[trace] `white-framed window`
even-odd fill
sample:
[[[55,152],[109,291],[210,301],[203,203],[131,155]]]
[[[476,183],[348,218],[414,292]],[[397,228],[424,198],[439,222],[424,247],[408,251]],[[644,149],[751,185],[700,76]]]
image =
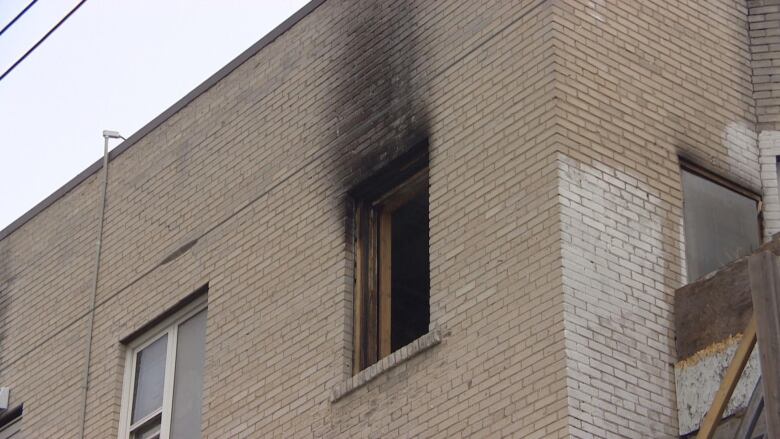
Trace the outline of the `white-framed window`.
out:
[[[126,358],[119,432],[119,439],[138,439],[201,438],[202,393],[207,312],[205,296],[185,307],[136,339],[128,345]]]

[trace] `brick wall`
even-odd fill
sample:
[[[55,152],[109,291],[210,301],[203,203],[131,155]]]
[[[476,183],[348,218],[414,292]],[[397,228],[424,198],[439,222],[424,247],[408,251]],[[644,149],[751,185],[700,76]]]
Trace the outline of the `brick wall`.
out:
[[[467,1],[328,1],[110,162],[105,234],[92,348],[87,437],[116,436],[124,365],[122,339],[201,286],[209,283],[203,430],[210,437],[471,437],[671,437],[677,433],[673,377],[672,291],[685,280],[678,155],[683,155],[752,188],[760,186],[746,6],[739,2]],[[28,437],[72,437],[76,435],[90,282],[93,274],[98,181],[95,174],[0,242],[0,382],[13,388],[12,403],[25,403],[24,429]],[[430,144],[431,329],[443,334],[441,342],[332,403],[332,391],[350,378],[352,266],[348,189],[425,136]],[[189,250],[168,261],[181,247]]]
[[[556,1],[553,20],[556,31],[556,72],[559,76],[561,145],[560,180],[564,298],[567,356],[567,378],[573,437],[675,437],[678,433],[674,381],[673,291],[685,282],[681,188],[678,156],[684,157],[747,187],[761,190],[756,144],[746,4],[736,1],[633,1]]]
[[[203,431],[210,437],[358,437],[479,435],[483,436],[558,437],[567,431],[557,192],[557,166],[548,131],[551,115],[550,7],[546,2],[353,2],[330,0],[111,162],[102,264],[97,299],[88,404],[87,437],[115,437],[119,415],[124,348],[118,341],[208,281],[209,302]],[[24,430],[29,437],[73,437],[77,429],[87,301],[93,266],[97,180],[95,175],[2,241],[4,325],[0,382],[13,386],[12,403],[25,402]],[[443,334],[442,342],[332,403],[331,390],[349,377],[352,278],[346,191],[423,136],[431,140],[431,326]],[[189,251],[165,264],[166,257],[192,241]],[[48,235],[59,241],[32,245]],[[57,260],[57,242],[66,247]]]
[[[754,97],[756,102],[757,131],[780,131],[780,0],[748,0],[747,4],[749,8],[749,32],[752,55]]]
[[[749,32],[752,54],[753,82],[753,94],[756,104],[756,128],[760,153],[761,173],[764,195],[765,238],[780,232],[780,195],[778,191],[777,170],[777,158],[780,154],[780,0],[751,0],[747,2],[749,9]]]

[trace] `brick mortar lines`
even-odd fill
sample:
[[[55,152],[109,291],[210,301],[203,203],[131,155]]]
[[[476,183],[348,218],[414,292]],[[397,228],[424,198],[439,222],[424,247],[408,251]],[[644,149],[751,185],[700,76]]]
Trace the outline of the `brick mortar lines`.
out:
[[[229,221],[272,191],[283,186],[291,178],[303,171],[312,164],[320,161],[329,153],[333,153],[332,145],[336,142],[340,141],[340,137],[348,137],[349,133],[344,133],[339,137],[334,138],[318,152],[311,156],[308,160],[275,183],[263,193],[239,208],[234,212],[211,226],[204,232],[193,239],[197,241],[202,239]],[[452,69],[469,57],[478,54],[478,50],[491,40],[517,24],[540,6],[544,4],[546,0],[537,0],[536,4],[525,10],[517,17],[478,43],[464,54],[451,63],[446,65],[441,71],[431,76],[432,80],[438,77],[445,76]],[[43,337],[42,341],[18,356],[2,365],[4,367],[9,367],[47,343],[50,339],[67,330],[89,315],[89,311],[83,313],[57,331]],[[133,285],[159,268],[163,263],[158,263],[146,270],[129,283],[119,288],[109,296],[102,299],[96,305],[97,310],[125,291]],[[353,128],[353,132],[359,132],[362,126],[368,126],[375,120],[379,119],[395,109],[387,106],[382,112],[374,114],[371,118]],[[175,165],[173,160],[169,166]],[[245,62],[251,62],[251,58]],[[111,171],[109,166],[109,175]]]
[[[474,432],[491,429],[498,436],[522,429],[529,435],[531,431],[557,432],[561,422],[551,423],[565,404],[559,399],[563,387],[562,368],[556,369],[555,377],[545,370],[533,373],[522,366],[520,360],[533,355],[529,361],[547,361],[542,351],[550,337],[558,339],[556,346],[562,346],[559,332],[534,334],[534,341],[514,343],[514,350],[504,353],[494,338],[487,339],[487,331],[495,331],[498,336],[513,337],[519,331],[529,331],[520,318],[509,324],[503,322],[505,313],[512,313],[502,305],[511,301],[522,308],[525,295],[538,296],[533,288],[523,287],[519,300],[513,285],[530,272],[529,277],[541,290],[546,278],[541,279],[538,268],[523,268],[523,274],[506,274],[513,272],[508,266],[498,267],[488,263],[486,269],[478,266],[487,256],[485,252],[500,252],[511,256],[525,267],[534,260],[527,260],[527,254],[517,248],[540,254],[545,251],[537,246],[550,241],[546,236],[556,231],[552,219],[544,211],[542,220],[521,223],[535,231],[527,235],[518,235],[511,217],[515,212],[527,219],[531,213],[520,210],[518,191],[530,211],[541,201],[533,190],[524,187],[531,183],[518,177],[521,174],[535,178],[542,166],[528,165],[532,169],[525,170],[525,163],[539,161],[542,152],[516,153],[524,149],[515,142],[532,142],[544,130],[522,130],[528,124],[541,120],[539,114],[548,111],[526,110],[528,104],[544,96],[549,86],[540,77],[544,76],[529,73],[529,69],[516,67],[517,60],[527,57],[533,61],[526,64],[536,65],[539,59],[535,54],[541,51],[525,41],[536,40],[535,36],[542,36],[538,18],[528,19],[530,28],[510,29],[516,35],[533,35],[534,38],[505,37],[495,39],[511,41],[512,46],[502,43],[494,45],[500,49],[488,48],[479,51],[490,55],[468,60],[468,66],[456,67],[459,70],[480,71],[491,75],[496,84],[502,84],[504,92],[496,99],[495,90],[480,84],[478,74],[454,81],[448,77],[433,95],[441,98],[441,105],[456,109],[439,109],[445,116],[437,118],[436,130],[432,131],[441,160],[435,163],[443,165],[437,185],[443,203],[446,198],[450,210],[454,206],[469,211],[463,219],[452,220],[444,205],[438,212],[441,216],[432,222],[438,233],[444,233],[435,224],[447,223],[452,227],[463,227],[465,222],[489,213],[487,222],[492,228],[476,233],[474,227],[465,227],[471,231],[468,240],[460,240],[469,248],[475,240],[487,238],[486,249],[475,253],[467,247],[462,256],[453,256],[453,263],[439,271],[437,294],[444,294],[449,287],[460,283],[457,272],[469,279],[479,279],[481,283],[485,272],[497,274],[501,283],[486,291],[475,292],[475,297],[484,298],[484,303],[474,304],[449,301],[446,318],[460,320],[466,338],[452,337],[449,349],[435,349],[395,369],[379,382],[372,384],[344,402],[349,407],[332,417],[329,434],[365,434],[371,429],[382,428],[388,435],[402,435],[405,428],[397,423],[412,426],[411,417],[402,414],[400,418],[393,412],[393,421],[387,426],[369,422],[368,427],[354,424],[352,420],[370,418],[372,412],[364,413],[369,402],[378,398],[385,401],[379,409],[388,413],[387,420],[392,410],[401,410],[387,392],[400,391],[399,398],[414,389],[425,389],[423,398],[442,402],[442,391],[456,399],[469,398],[475,402],[473,408],[452,407],[446,404],[425,412],[432,415],[428,418],[415,408],[414,416],[419,416],[420,426],[412,428],[419,434],[430,432],[433,426],[452,432],[457,427]],[[291,306],[305,316],[289,315],[290,322],[312,316],[310,309],[299,300],[298,293],[305,290],[306,282],[300,283],[297,273],[273,267],[280,259],[266,254],[282,249],[281,260],[293,263],[302,261],[300,240],[316,239],[323,235],[316,231],[311,236],[305,229],[316,224],[300,222],[290,226],[295,248],[286,249],[288,242],[278,238],[277,231],[272,236],[261,230],[268,225],[276,229],[276,221],[272,219],[278,211],[286,223],[302,212],[300,208],[290,209],[278,202],[291,201],[291,194],[299,191],[296,188],[313,176],[307,173],[293,184],[294,187],[272,193],[273,202],[257,202],[240,219],[231,219],[230,226],[221,227],[190,251],[192,252],[166,266],[166,269],[158,269],[135,284],[101,314],[105,317],[101,320],[100,360],[97,360],[96,389],[90,396],[90,407],[97,407],[88,430],[96,437],[108,437],[114,430],[117,406],[116,398],[111,395],[119,391],[116,375],[122,368],[118,358],[115,337],[154,313],[154,307],[168,304],[183,289],[188,289],[188,276],[200,276],[199,267],[211,270],[215,294],[224,294],[213,309],[214,326],[209,328],[208,350],[215,368],[205,379],[212,390],[207,390],[205,414],[207,432],[213,435],[225,435],[225,432],[260,435],[269,431],[316,435],[323,432],[322,425],[328,423],[329,413],[320,405],[328,392],[321,392],[321,385],[337,375],[337,367],[318,370],[311,376],[306,368],[315,367],[307,362],[314,357],[318,366],[323,365],[322,346],[330,346],[329,340],[318,340],[311,353],[305,347],[293,346],[288,342],[302,339],[297,335],[291,339],[279,334],[285,327],[282,319],[276,319],[270,313],[282,314],[282,309],[276,306]],[[457,367],[455,358],[469,359],[477,370],[504,358],[504,365],[515,364],[503,372],[500,367],[492,369],[503,378],[498,384],[487,378],[490,371],[475,378],[475,386],[468,390],[465,381],[446,369]],[[129,281],[135,273],[136,261],[145,266],[162,258],[167,247],[151,243],[135,253],[133,249],[116,251],[127,254],[128,261],[115,266],[121,273],[111,275],[118,279],[127,275]],[[340,305],[336,313],[339,317],[317,317],[317,321],[303,327],[303,332],[326,331],[335,335],[337,327],[340,341],[341,328],[338,320],[346,317],[341,315]],[[56,430],[45,431],[57,417],[32,411],[26,423],[34,435],[56,435]],[[324,285],[321,277],[305,278],[328,291],[314,295],[319,303],[333,309],[330,292],[334,288],[330,276]],[[45,406],[38,392],[20,386],[18,395],[29,400],[31,408]],[[471,121],[476,114],[469,106],[476,102],[478,110],[492,117],[478,117],[481,120],[504,114],[505,117],[495,117],[501,122],[474,125]],[[140,228],[138,221],[118,221],[116,227],[149,232],[153,237],[157,230]],[[223,203],[212,210],[217,221],[225,215],[222,206],[232,210],[234,205],[240,207],[246,199],[234,197],[242,203]],[[173,214],[152,215],[154,218],[188,214],[186,202],[172,203]],[[276,373],[281,366],[291,370],[295,377],[311,377],[308,386],[293,378],[287,381],[284,374]],[[306,425],[290,420],[290,415],[313,414],[309,419],[315,419],[307,431]],[[166,140],[162,148],[152,138],[143,148],[168,149],[167,144],[181,139],[168,140],[166,134],[153,137]],[[315,172],[314,180],[328,187],[326,197],[336,196],[336,191],[327,179]],[[307,194],[303,206],[331,208],[332,201],[312,201]],[[444,185],[459,194],[468,194],[467,204],[461,202],[458,197],[444,196]],[[538,396],[539,413],[518,417],[525,407],[534,404]],[[441,234],[436,252],[453,254]],[[556,288],[552,288],[542,298],[535,299],[536,309],[546,308],[540,300],[550,300]],[[426,387],[424,379],[428,374],[444,389]],[[52,390],[60,393],[49,396],[59,404],[66,399],[62,396],[62,385]],[[29,377],[46,378],[47,368],[28,372]],[[38,354],[27,357],[16,365],[47,359]],[[503,211],[484,212],[485,204],[496,207],[498,202],[505,206]],[[508,90],[515,97],[507,98],[507,90],[512,81],[521,81],[524,86]],[[471,350],[454,358],[452,348],[457,345]],[[257,311],[269,304],[268,312],[252,315],[244,312],[249,307]],[[474,191],[468,181],[475,180],[490,182]],[[323,261],[321,252],[309,255],[313,259],[307,262],[320,264]],[[266,394],[283,395],[272,404],[266,404]],[[222,166],[230,166],[230,160],[224,160],[224,155],[232,155],[233,151],[215,157],[223,162]],[[328,221],[330,242],[324,245],[333,248],[332,224]],[[482,422],[488,414],[492,419],[504,418],[489,425]],[[181,128],[180,123],[172,123],[168,135]],[[485,316],[484,320],[467,323],[461,320]],[[256,361],[269,358],[266,371]],[[513,167],[504,167],[501,162],[511,157]],[[16,380],[20,373],[8,371],[6,376]],[[525,425],[511,424],[511,418],[524,420]],[[288,347],[291,358],[282,355],[280,350]],[[498,63],[507,63],[511,68],[494,68]],[[459,127],[462,117],[468,121],[468,127]],[[256,348],[247,350],[240,346],[246,342]],[[511,139],[519,127],[522,138]],[[181,189],[198,190],[195,183]],[[265,347],[257,347],[260,343],[273,350],[264,355]],[[503,184],[511,184],[506,190],[495,190]],[[518,91],[530,87],[532,91],[530,95]],[[339,355],[327,354],[328,363]],[[285,358],[297,363],[283,366]],[[508,50],[513,56],[496,56]],[[249,266],[241,259],[249,254]],[[198,257],[204,257],[202,265],[196,265]],[[546,179],[542,186],[548,188],[552,184]],[[463,9],[468,3],[452,4]],[[258,240],[273,239],[273,245]],[[458,413],[460,421],[447,414]],[[505,199],[507,192],[515,195],[511,199]],[[440,370],[441,361],[450,363]],[[155,154],[151,161],[166,155]],[[479,411],[476,403],[487,408]],[[247,145],[246,148],[255,148],[262,145]],[[198,170],[182,167],[191,173]],[[231,416],[223,418],[222,413],[231,413]],[[213,224],[213,220],[203,221],[204,224]],[[185,230],[191,223],[180,225]],[[148,304],[135,304],[142,299]],[[437,128],[446,127],[447,134]],[[481,151],[477,155],[465,151]],[[235,322],[236,317],[242,316],[242,321]],[[229,269],[224,274],[219,272],[223,268]],[[107,294],[115,289],[106,287]],[[467,315],[457,315],[462,309]],[[482,352],[476,358],[472,352]],[[489,23],[495,22],[491,14]],[[511,73],[498,73],[501,69]],[[518,41],[524,41],[518,49]],[[457,151],[453,156],[448,151]],[[167,179],[176,184],[176,179]],[[267,340],[261,337],[270,334]],[[269,379],[278,385],[266,382]],[[469,373],[465,367],[460,370]]]

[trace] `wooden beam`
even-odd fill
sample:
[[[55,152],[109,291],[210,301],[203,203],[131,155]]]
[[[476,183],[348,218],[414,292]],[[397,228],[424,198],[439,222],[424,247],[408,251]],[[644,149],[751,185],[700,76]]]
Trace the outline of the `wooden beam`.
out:
[[[756,320],[753,316],[743,334],[742,339],[732,360],[726,372],[712,404],[700,426],[697,439],[711,439],[721,419],[726,407],[737,384],[756,342]]]
[[[392,253],[392,213],[384,211],[380,214],[379,225],[379,338],[380,359],[392,354],[391,325],[392,318],[391,309],[392,287],[392,273],[391,269]]]
[[[765,417],[767,424],[768,437],[775,438],[780,437],[780,317],[780,258],[769,251],[764,251],[756,254],[751,255],[748,262],[754,313],[757,324],[757,336],[760,346],[759,353],[764,391]]]

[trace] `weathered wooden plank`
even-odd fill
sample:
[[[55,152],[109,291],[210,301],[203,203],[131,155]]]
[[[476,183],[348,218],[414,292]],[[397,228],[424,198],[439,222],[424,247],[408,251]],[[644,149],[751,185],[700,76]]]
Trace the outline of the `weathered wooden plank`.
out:
[[[713,436],[728,403],[756,342],[756,319],[752,317],[749,323],[743,334],[742,339],[721,383],[711,406],[701,424],[697,439],[711,439]]]
[[[764,390],[765,418],[767,422],[768,437],[780,438],[780,301],[778,296],[780,292],[780,259],[771,252],[763,251],[752,255],[749,259],[749,266],[754,312],[757,323],[758,341],[760,345],[759,354]]]
[[[721,268],[717,272],[682,287],[675,291],[675,317],[676,339],[678,361],[687,358],[710,345],[742,331],[753,314],[753,306],[748,269],[748,256],[737,260]],[[769,251],[780,255],[780,239],[774,239],[762,245],[758,251]]]
[[[392,350],[391,333],[391,324],[392,318],[391,309],[392,287],[391,265],[392,257],[392,213],[384,211],[380,214],[379,225],[379,325],[379,342],[380,358],[383,358],[391,354]]]
[[[675,319],[677,360],[683,360],[714,343],[720,342],[744,330],[753,314],[747,257],[733,262],[722,268],[715,274],[686,285],[675,291]]]

